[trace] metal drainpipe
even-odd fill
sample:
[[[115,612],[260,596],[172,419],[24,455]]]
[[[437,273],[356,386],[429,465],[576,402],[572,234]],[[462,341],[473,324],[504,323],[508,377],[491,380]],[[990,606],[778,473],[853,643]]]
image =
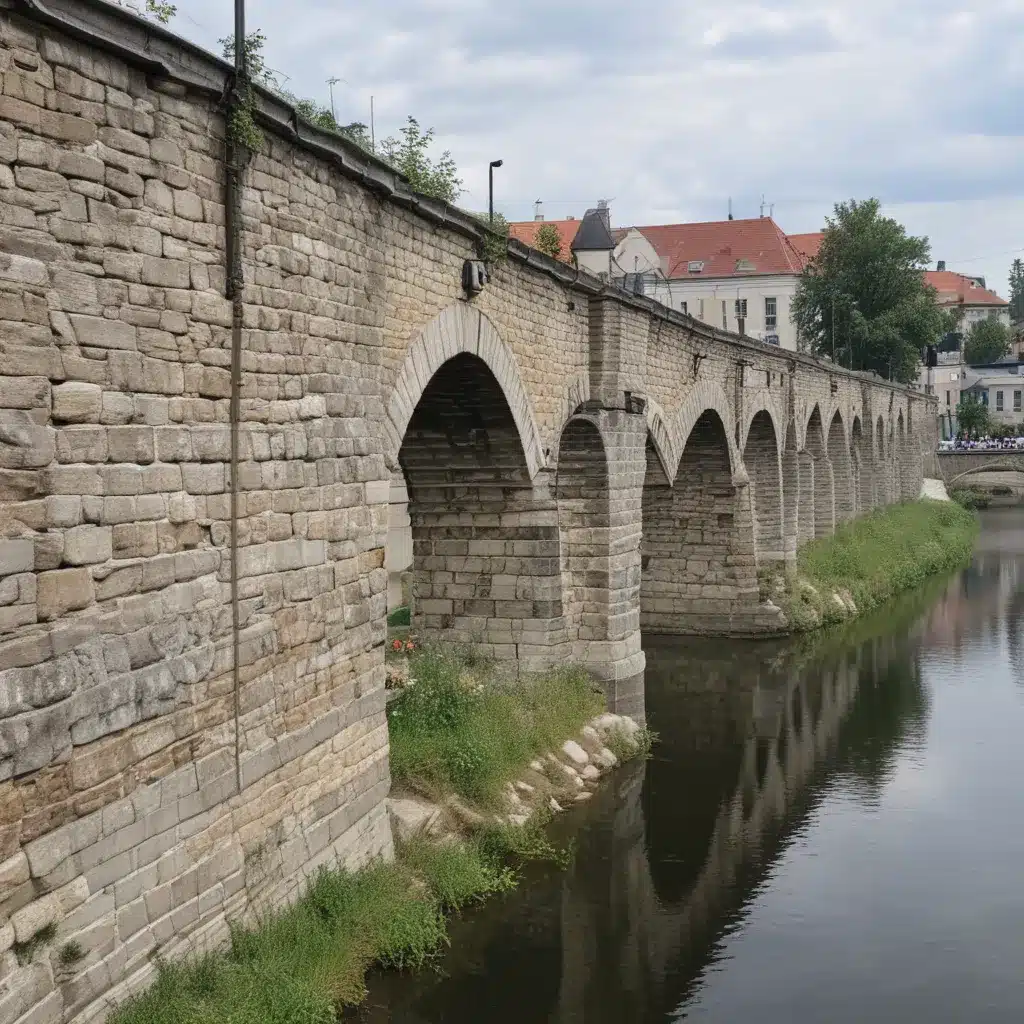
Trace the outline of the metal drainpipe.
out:
[[[235,0],[235,79],[230,94],[227,114],[225,184],[226,272],[226,296],[232,301],[232,325],[230,371],[230,591],[232,622],[232,671],[235,730],[235,761],[236,789],[240,793],[242,788],[240,762],[241,743],[240,728],[240,615],[238,573],[238,502],[239,438],[243,306],[243,289],[241,225],[241,177],[245,148],[233,138],[231,128],[232,115],[238,107],[246,88],[245,0]]]

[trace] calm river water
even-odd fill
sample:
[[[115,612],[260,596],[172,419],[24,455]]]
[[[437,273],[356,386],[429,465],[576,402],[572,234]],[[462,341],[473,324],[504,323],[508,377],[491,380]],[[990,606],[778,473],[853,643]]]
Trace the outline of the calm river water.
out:
[[[595,800],[558,823],[560,835],[575,838],[577,856],[568,872],[538,867],[519,890],[452,923],[452,947],[434,972],[373,978],[363,1020],[401,1024],[501,1024],[687,1021],[771,1024],[1024,1022],[1024,509],[983,512],[983,534],[970,567],[839,635],[804,644],[651,641],[648,647],[648,720],[661,737],[652,761],[623,769]]]

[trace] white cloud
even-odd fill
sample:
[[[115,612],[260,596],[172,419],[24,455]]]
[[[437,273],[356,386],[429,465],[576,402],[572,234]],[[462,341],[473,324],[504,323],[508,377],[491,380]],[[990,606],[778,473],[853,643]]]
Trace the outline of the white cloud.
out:
[[[467,183],[466,206],[486,206],[486,163],[500,156],[506,163],[496,178],[497,205],[512,218],[529,218],[534,198],[543,198],[547,216],[579,215],[599,197],[610,198],[618,224],[723,217],[731,195],[737,215],[756,215],[762,191],[786,231],[814,230],[838,199],[876,195],[915,232],[931,236],[935,258],[974,260],[962,266],[1004,291],[1011,250],[1024,247],[1024,162],[1020,97],[1024,88],[1024,63],[1017,52],[1024,28],[1022,0],[987,0],[983,14],[963,9],[957,0],[826,0],[813,6],[799,0],[665,0],[656,6],[624,4],[619,0],[516,0],[394,0],[337,5],[321,0],[249,0],[249,24],[267,32],[269,64],[287,75],[291,91],[327,102],[327,77],[343,77],[334,90],[340,118],[368,120],[370,95],[374,95],[378,137],[394,132],[412,113],[452,151]],[[181,0],[174,28],[208,47],[230,31],[231,5]]]

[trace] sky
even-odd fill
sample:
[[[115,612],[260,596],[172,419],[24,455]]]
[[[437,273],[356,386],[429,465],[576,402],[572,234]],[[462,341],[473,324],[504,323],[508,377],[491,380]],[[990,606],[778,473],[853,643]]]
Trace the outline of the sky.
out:
[[[933,260],[944,259],[950,269],[981,276],[1006,298],[1009,264],[1024,252],[1024,0],[769,0],[666,0],[643,4],[605,0],[247,0],[248,26],[265,32],[267,61],[290,92],[329,104],[328,77],[338,77],[333,96],[339,121],[368,121],[372,95],[377,138],[396,133],[410,114],[435,131],[439,150],[450,149],[465,183],[460,206],[486,210],[488,161],[505,161],[495,173],[495,206],[511,220],[531,219],[537,198],[547,219],[581,215],[601,197],[610,201],[614,226],[725,219],[730,197],[736,217],[759,216],[762,202],[787,233],[819,230],[836,201],[877,196],[888,214],[931,240]],[[212,50],[232,29],[232,0],[179,0],[173,30]]]

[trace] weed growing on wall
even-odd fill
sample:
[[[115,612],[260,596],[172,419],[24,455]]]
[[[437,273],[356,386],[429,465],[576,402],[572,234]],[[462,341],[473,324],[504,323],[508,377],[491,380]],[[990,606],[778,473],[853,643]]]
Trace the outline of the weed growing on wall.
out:
[[[497,806],[505,786],[519,776],[530,760],[543,752],[557,748],[603,708],[603,699],[583,670],[567,669],[512,684],[484,684],[481,666],[471,665],[472,654],[436,647],[420,651],[410,659],[410,675],[415,681],[388,707],[392,777],[397,781],[440,791],[450,790],[470,801],[486,806]]]

